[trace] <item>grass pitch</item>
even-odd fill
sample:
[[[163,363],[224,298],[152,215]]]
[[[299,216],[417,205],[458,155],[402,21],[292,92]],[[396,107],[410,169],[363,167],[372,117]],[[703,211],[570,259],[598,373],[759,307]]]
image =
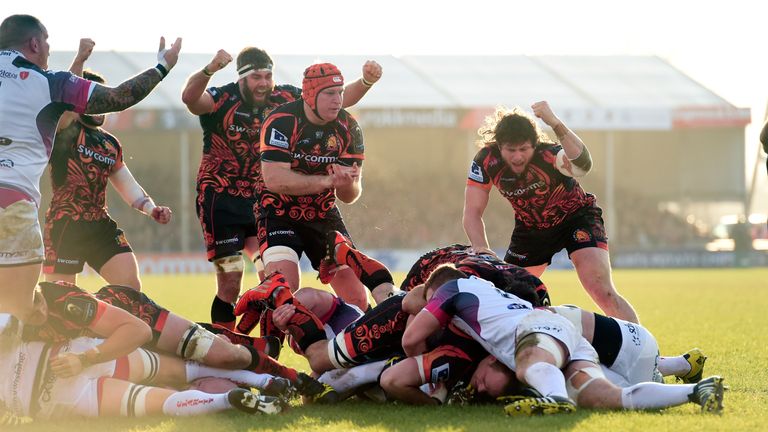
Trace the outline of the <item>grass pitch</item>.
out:
[[[613,273],[618,290],[635,306],[643,324],[656,336],[663,355],[676,355],[695,347],[701,348],[708,357],[704,375],[722,375],[730,389],[725,396],[723,416],[704,415],[692,404],[660,411],[632,412],[579,410],[576,414],[526,419],[513,419],[505,417],[500,406],[422,408],[390,404],[379,405],[368,402],[350,401],[334,406],[298,406],[278,416],[247,416],[236,412],[197,418],[94,419],[55,421],[38,421],[12,430],[50,432],[62,431],[95,432],[113,431],[160,432],[195,432],[268,430],[293,431],[464,431],[533,430],[625,431],[766,430],[768,422],[768,350],[766,336],[768,305],[768,269],[699,269],[695,270],[618,270]],[[207,321],[215,283],[214,274],[177,276],[143,276],[144,291],[160,304],[192,320]],[[570,303],[589,309],[596,308],[581,287],[573,271],[548,271],[543,276],[555,304]],[[280,361],[300,369],[307,369],[306,360],[285,349]],[[80,280],[80,286],[93,290],[101,286],[101,279],[88,277]],[[304,274],[304,284],[321,287],[314,275]],[[244,286],[256,283],[255,274],[246,274]],[[396,273],[398,282],[405,276]]]

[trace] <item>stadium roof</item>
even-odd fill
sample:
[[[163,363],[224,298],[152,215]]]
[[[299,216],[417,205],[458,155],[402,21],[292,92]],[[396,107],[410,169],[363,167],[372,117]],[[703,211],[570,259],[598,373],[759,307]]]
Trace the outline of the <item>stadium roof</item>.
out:
[[[722,127],[741,127],[750,122],[750,109],[738,108],[683,73],[661,58],[654,56],[511,56],[374,56],[384,69],[384,78],[354,109],[359,110],[457,110],[476,111],[478,118],[499,105],[526,107],[539,100],[547,100],[564,120],[577,129],[666,129],[705,126]],[[178,64],[160,87],[138,106],[143,110],[184,110],[180,96],[186,77],[209,62],[213,55],[182,53]],[[360,76],[362,63],[367,59],[362,56],[275,55],[275,82],[300,86],[302,73],[305,67],[318,61],[330,61],[338,65],[349,81]],[[104,74],[109,83],[117,83],[156,63],[156,53],[94,52],[86,66]],[[67,69],[75,52],[59,52],[51,55],[50,64],[51,69]],[[213,76],[212,85],[222,85],[237,78],[233,64]]]

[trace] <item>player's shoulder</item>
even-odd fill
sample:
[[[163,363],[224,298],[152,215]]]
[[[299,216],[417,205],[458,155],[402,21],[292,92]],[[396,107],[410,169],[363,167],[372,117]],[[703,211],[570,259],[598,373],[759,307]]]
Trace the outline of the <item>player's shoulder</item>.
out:
[[[496,159],[500,158],[500,152],[497,146],[493,145],[485,145],[478,149],[475,155],[475,161],[485,161],[491,159]]]
[[[234,99],[232,100],[240,99],[239,87],[236,82],[232,82],[219,87],[213,86],[208,88],[207,91],[210,94],[215,98],[226,96]]]
[[[297,100],[282,104],[272,110],[269,116],[271,117],[276,115],[289,116],[300,118],[303,114],[303,100],[299,99]]]
[[[39,283],[41,292],[47,301],[53,301],[69,295],[78,294],[88,294],[88,292],[72,283],[63,281],[49,282],[45,281]]]
[[[277,102],[282,104],[296,100],[301,98],[302,90],[295,86],[288,84],[276,85],[270,97],[270,98]]]
[[[551,142],[541,142],[536,146],[535,153],[540,154],[544,154],[548,153],[553,154],[557,154],[563,147],[559,144]]]

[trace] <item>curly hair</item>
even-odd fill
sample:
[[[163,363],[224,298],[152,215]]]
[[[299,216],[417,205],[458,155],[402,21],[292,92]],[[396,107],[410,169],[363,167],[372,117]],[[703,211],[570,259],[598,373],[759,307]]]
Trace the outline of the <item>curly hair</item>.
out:
[[[529,141],[535,147],[543,140],[547,137],[539,128],[535,119],[519,107],[515,107],[511,109],[501,106],[496,108],[494,113],[485,117],[483,124],[478,130],[478,134],[480,138],[477,142],[478,147],[497,146],[501,143],[519,144]]]

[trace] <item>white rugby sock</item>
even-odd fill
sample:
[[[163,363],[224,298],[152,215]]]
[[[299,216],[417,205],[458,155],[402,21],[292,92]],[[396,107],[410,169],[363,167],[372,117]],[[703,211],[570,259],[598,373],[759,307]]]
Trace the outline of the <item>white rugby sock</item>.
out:
[[[195,390],[188,390],[175,393],[166,399],[163,405],[163,413],[172,416],[189,416],[213,413],[224,411],[232,408],[228,400],[226,393],[222,394],[211,394]]]
[[[551,364],[543,362],[538,362],[527,368],[524,377],[526,383],[544,396],[558,396],[568,398],[566,387],[565,377],[560,369]]]
[[[693,390],[695,384],[685,384],[677,385],[646,382],[627,387],[622,389],[622,406],[626,409],[656,409],[679,405],[689,402],[688,396]]]
[[[334,388],[338,392],[345,392],[366,384],[376,382],[384,367],[387,361],[384,360],[361,365],[346,369],[337,369],[326,372],[321,375],[318,380],[322,383],[327,384]]]
[[[186,368],[187,382],[191,382],[199,378],[208,377],[223,378],[228,379],[238,384],[242,384],[261,389],[265,387],[273,376],[268,374],[262,374],[244,370],[227,370],[209,367],[195,362],[186,362]]]
[[[665,357],[659,357],[658,366],[659,372],[664,376],[668,376],[672,375],[679,376],[687,374],[691,369],[691,367],[687,360],[682,356]]]

